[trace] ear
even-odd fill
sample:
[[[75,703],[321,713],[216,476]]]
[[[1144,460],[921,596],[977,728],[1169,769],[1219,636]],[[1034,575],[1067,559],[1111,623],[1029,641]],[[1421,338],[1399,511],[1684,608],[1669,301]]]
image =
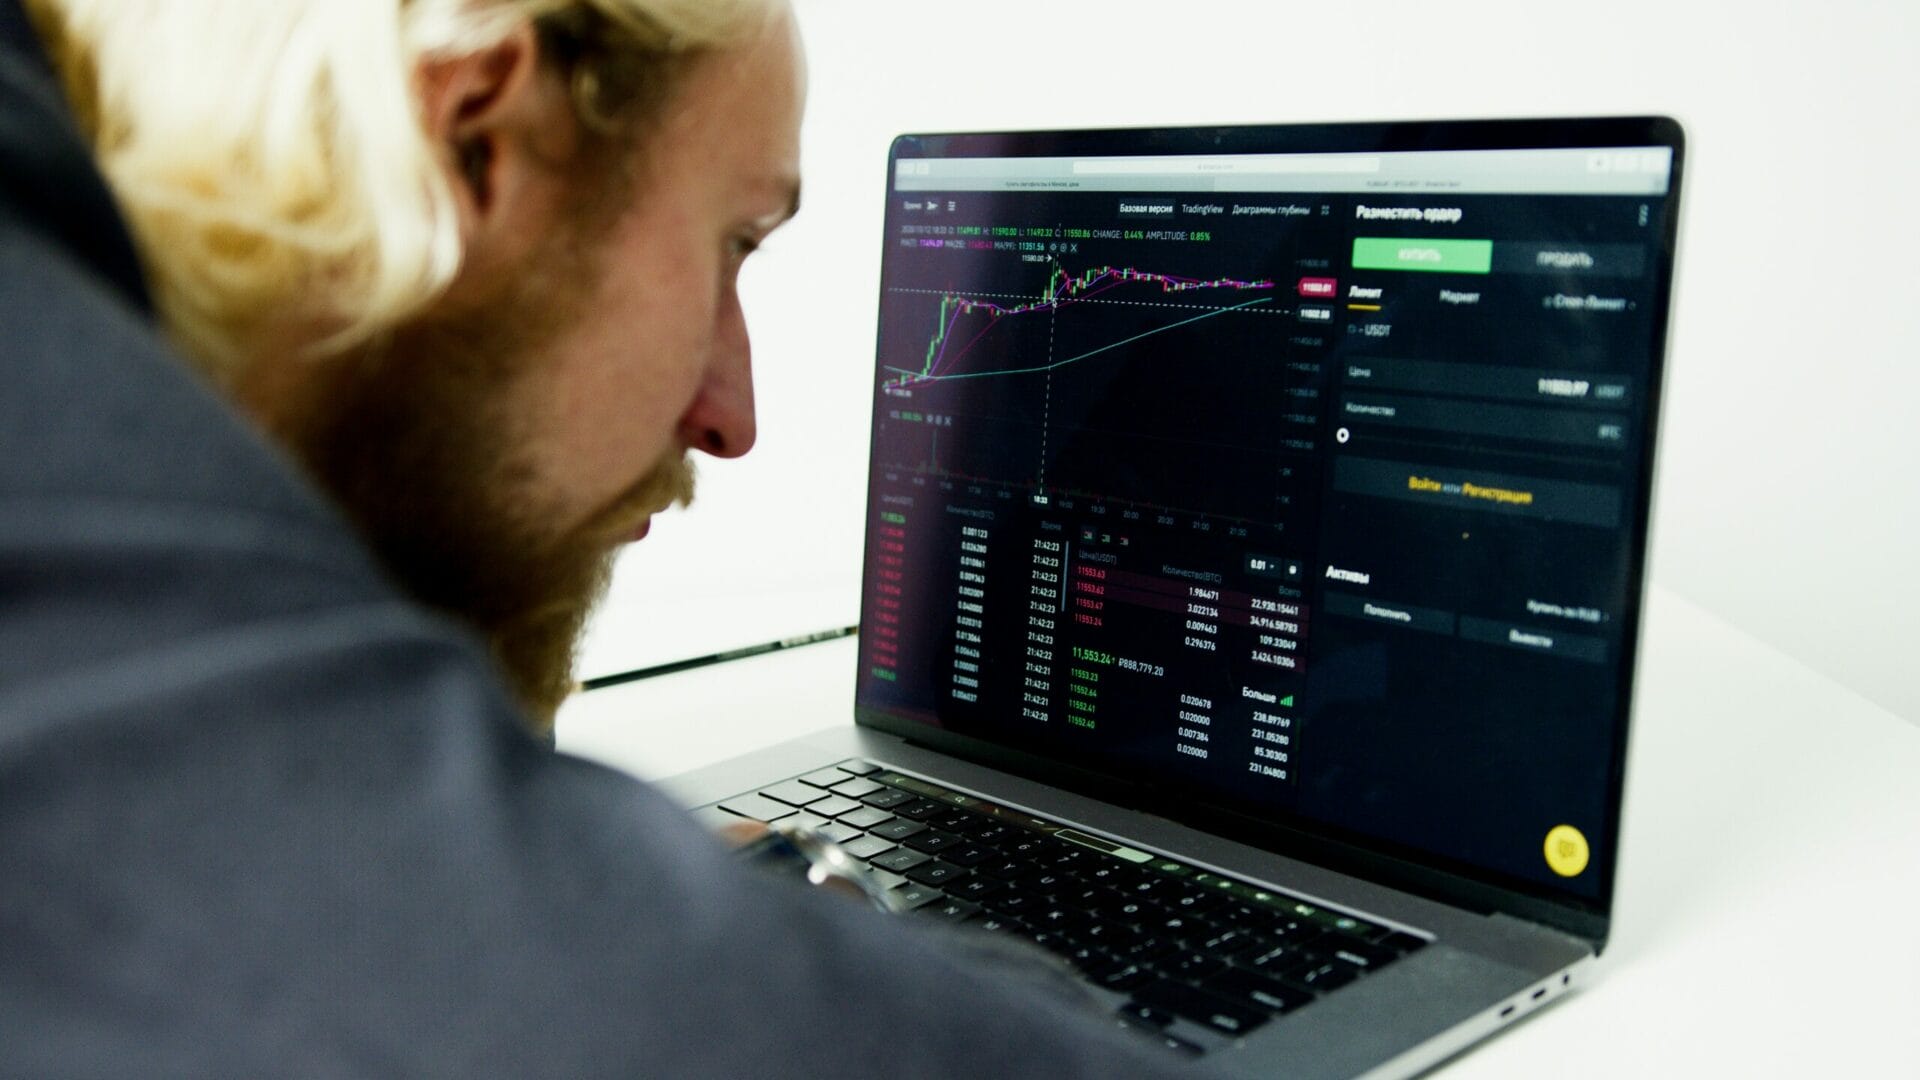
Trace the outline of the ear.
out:
[[[556,81],[543,75],[537,37],[530,25],[522,23],[494,46],[466,55],[428,57],[415,72],[423,127],[438,154],[459,214],[463,244],[471,261],[488,262],[508,248],[538,234],[538,216],[552,208],[553,160],[565,154],[573,122],[566,95]]]

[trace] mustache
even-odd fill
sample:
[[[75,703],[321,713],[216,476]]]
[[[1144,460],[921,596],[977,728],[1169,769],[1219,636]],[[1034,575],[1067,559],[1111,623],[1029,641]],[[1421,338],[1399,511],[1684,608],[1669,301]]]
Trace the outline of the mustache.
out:
[[[674,506],[687,507],[693,503],[697,482],[697,472],[689,456],[683,452],[665,457],[634,484],[611,500],[605,509],[595,516],[587,527],[590,532],[620,536],[632,531],[642,519]]]

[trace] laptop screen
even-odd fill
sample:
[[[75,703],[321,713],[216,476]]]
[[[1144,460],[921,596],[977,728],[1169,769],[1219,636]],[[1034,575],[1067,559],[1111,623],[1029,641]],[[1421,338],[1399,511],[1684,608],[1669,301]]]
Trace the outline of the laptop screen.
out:
[[[1654,120],[902,137],[891,160],[878,338],[859,702],[863,718],[901,731],[939,729],[1136,784],[1163,814],[1192,804],[1305,830],[1545,898],[1601,903],[1609,896],[1672,248],[1678,129]]]

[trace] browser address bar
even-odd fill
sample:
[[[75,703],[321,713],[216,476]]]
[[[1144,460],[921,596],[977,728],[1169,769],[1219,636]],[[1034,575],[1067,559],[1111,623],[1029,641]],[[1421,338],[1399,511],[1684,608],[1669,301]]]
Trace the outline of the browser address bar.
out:
[[[1294,174],[1359,174],[1380,172],[1381,160],[1378,156],[1341,155],[1244,155],[1225,157],[1183,157],[1075,160],[1071,171],[1076,175],[1177,175],[1220,174],[1227,175]]]

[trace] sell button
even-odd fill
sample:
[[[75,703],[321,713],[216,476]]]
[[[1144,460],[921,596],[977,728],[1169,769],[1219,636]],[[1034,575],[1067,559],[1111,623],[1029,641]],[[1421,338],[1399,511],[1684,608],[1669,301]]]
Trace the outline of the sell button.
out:
[[[1483,274],[1489,273],[1492,259],[1492,240],[1383,238],[1359,237],[1354,240],[1352,264],[1355,269],[1372,270],[1399,270]]]

